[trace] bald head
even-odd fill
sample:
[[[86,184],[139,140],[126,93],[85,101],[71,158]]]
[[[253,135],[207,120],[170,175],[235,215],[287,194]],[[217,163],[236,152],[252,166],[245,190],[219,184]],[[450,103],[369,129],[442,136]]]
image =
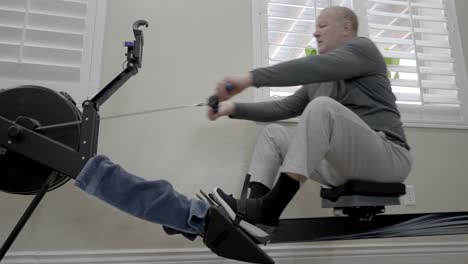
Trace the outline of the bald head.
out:
[[[344,26],[349,28],[352,32],[353,36],[357,36],[358,29],[359,25],[358,19],[354,11],[346,7],[340,6],[334,6],[326,8],[320,13],[322,14],[326,12],[328,12],[334,15],[336,19],[337,22]]]
[[[357,36],[358,26],[358,20],[356,14],[350,9],[345,7],[335,6],[324,9],[320,14],[316,21],[316,30],[314,34],[318,45],[318,50],[321,54],[329,52],[343,45],[346,40]]]

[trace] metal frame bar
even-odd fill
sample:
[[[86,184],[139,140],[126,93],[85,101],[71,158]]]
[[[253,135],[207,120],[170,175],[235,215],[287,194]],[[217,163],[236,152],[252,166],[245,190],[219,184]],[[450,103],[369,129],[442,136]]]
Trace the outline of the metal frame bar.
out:
[[[47,166],[53,170],[70,177],[74,179],[86,162],[86,160],[82,159],[79,152],[70,147],[58,142],[32,130],[24,128],[12,121],[0,116],[0,131],[2,132],[0,135],[0,145],[9,151],[13,151],[27,157],[32,160]],[[13,127],[19,127],[22,131],[22,135],[17,139],[9,137],[7,130]],[[44,150],[47,149],[48,155],[44,155]]]
[[[41,188],[20,219],[0,249],[0,262],[4,257],[13,243],[32,214],[44,196],[47,191],[49,187],[55,180],[57,174],[51,173],[51,174]]]

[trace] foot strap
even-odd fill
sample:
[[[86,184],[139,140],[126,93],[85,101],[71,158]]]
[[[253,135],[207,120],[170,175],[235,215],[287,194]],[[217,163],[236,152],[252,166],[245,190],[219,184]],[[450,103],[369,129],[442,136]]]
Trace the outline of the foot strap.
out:
[[[248,173],[245,178],[243,187],[240,198],[237,205],[237,212],[234,221],[235,226],[238,227],[240,222],[242,221],[245,215],[246,207],[246,201],[248,189],[248,187],[250,180],[250,176]]]

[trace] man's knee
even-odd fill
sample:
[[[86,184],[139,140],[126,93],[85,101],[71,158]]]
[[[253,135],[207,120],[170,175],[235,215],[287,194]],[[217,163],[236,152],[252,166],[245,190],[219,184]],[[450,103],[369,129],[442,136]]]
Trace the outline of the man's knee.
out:
[[[319,118],[322,117],[324,118],[329,117],[334,113],[337,108],[341,106],[341,104],[333,99],[329,97],[323,96],[316,98],[309,103],[306,108],[303,114],[304,115],[314,115],[315,119],[318,115]]]
[[[270,124],[266,126],[262,129],[261,135],[274,142],[276,142],[276,140],[279,136],[281,134],[281,130],[284,128],[280,125],[276,124]]]
[[[329,97],[325,96],[321,96],[319,97],[318,97],[309,102],[308,106],[307,104],[307,109],[311,109],[309,108],[316,109],[332,109],[339,105],[340,103],[333,99]]]
[[[260,149],[264,149],[266,147],[271,151],[278,154],[280,157],[285,155],[290,141],[291,133],[290,128],[281,125],[275,124],[270,124],[265,126],[262,131],[257,141],[257,146],[261,145]]]

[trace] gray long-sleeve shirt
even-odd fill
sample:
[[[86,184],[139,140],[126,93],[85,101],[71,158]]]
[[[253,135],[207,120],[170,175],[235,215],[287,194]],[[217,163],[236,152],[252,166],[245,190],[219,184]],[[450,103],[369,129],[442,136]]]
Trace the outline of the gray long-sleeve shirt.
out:
[[[269,86],[289,86],[304,85],[292,95],[281,100],[255,103],[236,103],[235,113],[230,117],[234,118],[265,122],[277,121],[301,115],[309,102],[319,96],[329,96],[348,108],[356,114],[374,130],[384,132],[390,140],[409,149],[400,119],[400,114],[396,105],[396,98],[392,92],[391,85],[387,77],[387,66],[380,52],[373,42],[367,38],[355,37],[345,42],[343,46],[329,53],[292,60],[268,67],[255,69],[252,73],[255,87]]]

